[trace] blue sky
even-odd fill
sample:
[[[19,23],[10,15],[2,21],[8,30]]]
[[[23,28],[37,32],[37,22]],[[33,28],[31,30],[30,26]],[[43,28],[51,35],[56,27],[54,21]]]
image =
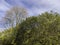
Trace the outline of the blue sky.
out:
[[[60,0],[0,0],[0,24],[2,19],[2,18],[5,14],[6,11],[13,6],[17,6],[15,5],[20,6],[21,6],[27,9],[27,10],[30,16],[31,15],[36,15],[42,13],[46,11],[48,11],[52,10],[60,13]],[[0,28],[1,30],[1,26]]]

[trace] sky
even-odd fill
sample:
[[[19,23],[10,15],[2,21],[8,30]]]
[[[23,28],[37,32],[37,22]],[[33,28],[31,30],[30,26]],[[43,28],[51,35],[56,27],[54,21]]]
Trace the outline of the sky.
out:
[[[0,22],[1,24],[2,22],[2,17],[4,17],[6,11],[12,7],[13,6],[21,6],[27,9],[29,15],[31,16],[43,13],[43,12],[53,10],[51,11],[59,12],[60,14],[60,0],[0,0]],[[0,29],[1,31],[2,29],[2,27],[0,23]]]

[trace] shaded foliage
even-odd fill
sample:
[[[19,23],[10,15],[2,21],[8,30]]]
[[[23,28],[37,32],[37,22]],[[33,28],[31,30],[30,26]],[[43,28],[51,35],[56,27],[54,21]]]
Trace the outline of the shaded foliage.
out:
[[[18,31],[15,41],[17,45],[59,45],[60,43],[60,15],[54,14],[56,13],[50,13],[46,12],[36,17],[31,17],[27,19],[25,20],[27,21],[25,21],[20,24],[20,29],[19,27]]]

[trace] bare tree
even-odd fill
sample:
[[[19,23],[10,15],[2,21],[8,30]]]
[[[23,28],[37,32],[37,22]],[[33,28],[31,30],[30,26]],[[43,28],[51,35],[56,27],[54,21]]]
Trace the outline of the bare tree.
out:
[[[18,6],[15,6],[11,8],[7,11],[6,12],[5,19],[9,21],[10,23],[8,24],[11,24],[12,28],[14,24],[18,25],[21,21],[23,19],[27,17],[27,13],[28,14],[26,9]]]

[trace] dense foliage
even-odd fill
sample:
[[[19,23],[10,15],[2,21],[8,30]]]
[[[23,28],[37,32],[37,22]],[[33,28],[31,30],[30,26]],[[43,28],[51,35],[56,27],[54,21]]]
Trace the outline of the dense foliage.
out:
[[[5,31],[0,34],[0,45],[60,45],[60,15],[58,13],[54,13],[50,12],[51,13],[46,12],[44,13],[40,14],[42,15],[37,16],[33,16],[28,18],[20,24],[14,28],[13,29],[9,29]]]

